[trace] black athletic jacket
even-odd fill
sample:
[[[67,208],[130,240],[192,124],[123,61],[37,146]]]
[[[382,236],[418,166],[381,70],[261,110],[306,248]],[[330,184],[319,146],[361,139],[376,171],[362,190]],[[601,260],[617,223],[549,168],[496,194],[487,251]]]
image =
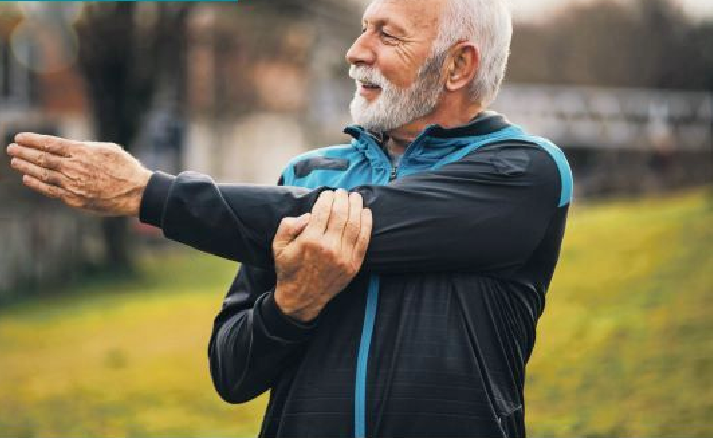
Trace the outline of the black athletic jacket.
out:
[[[211,371],[216,390],[227,402],[240,403],[272,390],[260,436],[302,437],[373,436],[404,437],[524,437],[524,369],[533,348],[537,321],[544,308],[545,295],[557,261],[572,191],[572,176],[564,154],[549,141],[529,135],[500,116],[491,112],[466,125],[451,129],[430,125],[406,150],[397,169],[393,169],[377,137],[355,125],[344,130],[353,137],[352,143],[311,151],[292,160],[282,174],[282,187],[214,183],[208,176],[186,171],[176,177],[155,172],[142,198],[141,221],[161,227],[166,237],[216,255],[243,262],[215,322],[209,349]],[[275,279],[271,242],[281,219],[309,212],[322,189],[339,187],[360,192],[374,216],[372,239],[360,274],[307,326],[282,315],[273,298]]]

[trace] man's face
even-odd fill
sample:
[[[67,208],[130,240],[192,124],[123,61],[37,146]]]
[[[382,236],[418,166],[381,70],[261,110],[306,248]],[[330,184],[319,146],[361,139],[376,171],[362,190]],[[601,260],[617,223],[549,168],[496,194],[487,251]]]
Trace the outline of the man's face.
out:
[[[349,50],[346,56],[351,65],[350,76],[358,83],[350,108],[354,122],[374,131],[388,131],[404,125],[431,112],[435,106],[443,88],[440,78],[441,57],[431,58],[432,44],[438,33],[438,17],[446,0],[376,0],[369,5],[363,16],[362,33]]]

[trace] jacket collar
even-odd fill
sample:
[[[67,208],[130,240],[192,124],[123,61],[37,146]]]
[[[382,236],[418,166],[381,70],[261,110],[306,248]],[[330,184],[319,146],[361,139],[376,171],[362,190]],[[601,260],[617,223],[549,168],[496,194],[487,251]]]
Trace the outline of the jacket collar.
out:
[[[437,124],[429,125],[421,133],[417,138],[430,137],[438,139],[454,139],[462,137],[481,136],[485,136],[506,128],[512,125],[502,115],[493,111],[484,111],[471,120],[469,123],[459,126],[451,128],[445,128]],[[377,132],[369,131],[359,125],[349,125],[344,130],[345,133],[352,136],[359,143],[364,143],[372,141],[381,148],[388,139],[388,136],[382,132]]]

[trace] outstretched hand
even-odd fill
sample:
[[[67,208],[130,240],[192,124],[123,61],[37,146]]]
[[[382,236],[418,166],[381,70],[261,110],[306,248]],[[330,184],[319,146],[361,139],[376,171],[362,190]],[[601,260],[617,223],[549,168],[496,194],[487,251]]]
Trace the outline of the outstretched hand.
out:
[[[298,218],[286,218],[282,221],[273,241],[273,249],[277,278],[275,293],[275,301],[282,311],[289,316],[304,322],[314,319],[329,301],[346,287],[356,275],[361,268],[371,235],[372,227],[372,218],[371,211],[363,207],[363,198],[357,193],[348,194],[345,190],[322,191],[311,212]]]
[[[58,137],[28,133],[21,133],[15,136],[15,143],[8,145],[7,152],[11,157],[11,167],[23,174],[22,182],[28,187],[48,197],[60,199],[69,206],[109,216],[138,216],[141,198],[152,173],[142,166],[140,162],[116,144],[74,141]]]

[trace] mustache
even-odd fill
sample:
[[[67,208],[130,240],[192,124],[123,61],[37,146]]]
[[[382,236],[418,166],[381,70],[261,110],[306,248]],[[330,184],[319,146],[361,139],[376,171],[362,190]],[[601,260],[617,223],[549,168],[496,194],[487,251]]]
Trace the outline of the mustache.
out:
[[[391,83],[385,78],[381,72],[374,68],[363,66],[351,65],[349,72],[349,77],[356,81],[364,82],[369,84],[376,85],[383,89],[391,86]]]

